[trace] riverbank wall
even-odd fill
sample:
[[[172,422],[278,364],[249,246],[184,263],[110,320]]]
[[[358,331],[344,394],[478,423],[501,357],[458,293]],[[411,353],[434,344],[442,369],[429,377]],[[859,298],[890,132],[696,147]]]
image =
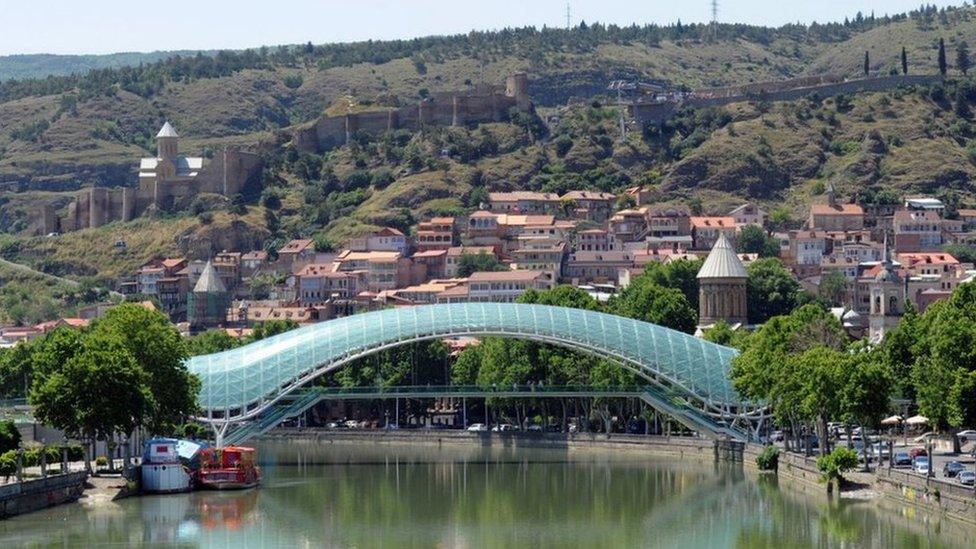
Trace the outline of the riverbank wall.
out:
[[[968,487],[934,478],[929,478],[903,470],[891,469],[883,467],[877,471],[876,487],[888,497],[927,511],[941,513],[976,525],[976,493],[972,487]]]
[[[701,438],[614,434],[609,437],[603,434],[585,433],[566,434],[560,433],[476,432],[445,430],[380,430],[348,431],[317,429],[286,429],[278,428],[259,438],[267,441],[300,440],[325,444],[337,442],[357,442],[365,444],[475,445],[486,447],[525,448],[538,448],[579,450],[597,448],[618,451],[631,451],[684,459],[742,461],[741,451],[736,454],[736,448],[724,446],[725,441],[714,441]]]
[[[6,518],[78,500],[85,490],[85,484],[88,477],[87,473],[83,471],[32,480],[0,486],[0,519]]]

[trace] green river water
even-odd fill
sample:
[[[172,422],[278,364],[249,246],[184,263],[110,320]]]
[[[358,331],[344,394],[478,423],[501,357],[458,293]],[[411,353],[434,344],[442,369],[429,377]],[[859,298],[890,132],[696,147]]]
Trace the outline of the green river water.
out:
[[[695,548],[974,547],[973,528],[896,505],[869,501],[830,501],[818,489],[743,472],[741,467],[647,456],[639,451],[518,449],[509,447],[431,446],[349,443],[266,442],[258,446],[265,476],[262,488],[240,492],[150,496],[94,505],[71,504],[0,522],[0,547],[38,547],[157,546],[234,548],[253,547],[495,547],[509,549],[524,547],[691,547]]]

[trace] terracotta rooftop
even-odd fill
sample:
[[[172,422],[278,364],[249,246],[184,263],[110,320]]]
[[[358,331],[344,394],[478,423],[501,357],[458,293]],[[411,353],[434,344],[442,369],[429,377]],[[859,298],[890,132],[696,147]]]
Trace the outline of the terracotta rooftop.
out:
[[[714,216],[710,217],[700,216],[691,216],[690,220],[692,227],[701,228],[736,228],[736,223],[734,218],[729,216]]]
[[[314,242],[309,239],[296,239],[288,242],[283,247],[279,249],[279,253],[293,253],[302,251],[314,247]]]
[[[513,281],[530,281],[544,275],[544,271],[524,270],[510,270],[508,271],[482,272],[473,272],[469,278],[469,282],[490,282]]]
[[[815,215],[831,215],[854,216],[863,216],[864,212],[861,206],[856,204],[841,204],[833,206],[826,204],[816,204],[811,206],[811,213]]]

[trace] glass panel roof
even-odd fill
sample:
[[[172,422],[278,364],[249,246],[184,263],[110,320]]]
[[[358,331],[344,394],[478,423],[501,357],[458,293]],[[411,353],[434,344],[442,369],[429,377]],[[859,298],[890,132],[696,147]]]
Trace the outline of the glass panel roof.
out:
[[[190,358],[188,368],[202,380],[200,404],[205,411],[229,410],[248,407],[274,399],[286,388],[302,379],[310,379],[335,365],[375,348],[404,342],[454,335],[498,334],[528,339],[556,341],[571,347],[584,347],[597,354],[626,361],[649,376],[656,377],[698,399],[716,406],[746,404],[733,388],[729,377],[730,361],[738,351],[679,332],[638,320],[585,310],[529,304],[490,303],[457,303],[385,309],[310,325],[229,351]]]

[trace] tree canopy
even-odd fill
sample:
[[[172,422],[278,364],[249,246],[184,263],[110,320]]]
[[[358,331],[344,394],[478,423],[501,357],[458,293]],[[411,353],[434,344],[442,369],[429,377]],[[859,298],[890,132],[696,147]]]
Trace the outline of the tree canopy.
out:
[[[790,313],[799,303],[801,288],[799,284],[790,272],[779,259],[767,258],[755,261],[747,267],[749,277],[747,283],[747,302],[749,322],[753,324],[760,324],[775,316]]]

